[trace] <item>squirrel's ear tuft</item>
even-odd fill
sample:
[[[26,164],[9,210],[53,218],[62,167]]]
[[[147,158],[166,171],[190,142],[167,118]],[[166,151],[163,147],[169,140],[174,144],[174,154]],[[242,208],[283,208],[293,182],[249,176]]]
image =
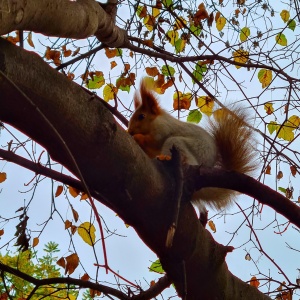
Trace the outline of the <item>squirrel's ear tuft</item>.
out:
[[[141,102],[138,94],[137,91],[136,91],[134,95],[134,105],[135,109],[139,109],[137,108],[141,106]]]
[[[152,89],[149,85],[149,80],[146,79],[148,78],[143,78],[141,82],[140,91],[140,93],[142,101],[142,106],[148,111],[155,115],[159,115],[161,113],[161,109],[159,105],[158,101]]]

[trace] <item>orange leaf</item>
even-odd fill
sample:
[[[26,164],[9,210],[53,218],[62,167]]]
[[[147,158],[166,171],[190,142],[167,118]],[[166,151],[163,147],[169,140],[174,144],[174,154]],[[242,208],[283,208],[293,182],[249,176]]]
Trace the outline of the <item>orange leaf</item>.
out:
[[[215,16],[215,20],[217,23],[217,21],[221,15],[220,11],[218,11]]]
[[[211,219],[208,223],[209,226],[211,230],[215,233],[216,231],[216,227],[213,221]]]
[[[75,222],[77,222],[79,217],[79,216],[78,212],[74,209],[72,205],[71,204],[71,208]]]
[[[271,166],[269,165],[266,167],[265,174],[270,175],[271,175]]]
[[[80,200],[85,200],[89,198],[88,194],[83,192],[81,196]]]
[[[0,183],[4,182],[7,178],[7,176],[5,172],[0,172]]]
[[[32,247],[33,247],[37,246],[39,242],[39,238],[37,237],[36,236],[33,240],[33,242]]]
[[[76,232],[77,228],[77,226],[73,225],[71,225],[71,226],[71,232],[73,236]]]
[[[33,48],[35,48],[34,44],[32,40],[32,32],[29,32],[27,39],[28,44]]]
[[[279,181],[283,176],[283,172],[282,171],[278,171],[277,178]]]
[[[58,265],[62,267],[63,268],[67,267],[66,266],[65,262],[65,258],[63,257],[62,257],[55,263]]]
[[[75,51],[74,50],[72,56],[76,56],[79,52],[80,50],[79,46]]]
[[[297,169],[295,165],[292,165],[290,168],[292,174],[295,178],[295,176],[297,173]]]
[[[81,192],[77,189],[70,186],[69,187],[69,192],[74,198],[78,196],[80,193]]]
[[[71,227],[72,226],[72,222],[68,220],[66,220],[65,223],[65,230]]]
[[[63,186],[61,185],[60,184],[57,188],[55,195],[55,197],[57,197],[61,194],[63,190]]]
[[[79,264],[79,258],[77,254],[75,253],[73,253],[65,258],[67,263],[66,266],[65,270],[65,274],[69,273],[67,274],[71,275],[73,273],[78,266]]]
[[[88,274],[86,272],[81,278],[81,280],[86,281],[88,281],[90,278]]]
[[[146,67],[146,69],[145,69],[147,74],[150,76],[154,77],[158,75],[159,73],[158,69],[156,68],[158,67]]]
[[[112,69],[117,66],[117,63],[114,61],[112,61],[111,64],[111,69]]]
[[[105,48],[105,53],[108,58],[112,58],[116,56],[117,54],[117,49],[115,48],[113,49]]]
[[[4,233],[4,229],[0,229],[0,235],[1,237]]]
[[[256,287],[257,289],[260,284],[258,280],[257,280],[255,276],[253,276],[250,281],[250,285]]]

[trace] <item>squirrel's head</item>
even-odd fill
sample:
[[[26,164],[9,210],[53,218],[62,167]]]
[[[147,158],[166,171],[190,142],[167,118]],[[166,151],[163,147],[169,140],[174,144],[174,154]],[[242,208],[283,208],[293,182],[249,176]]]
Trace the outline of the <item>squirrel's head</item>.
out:
[[[145,83],[142,80],[140,90],[140,95],[138,95],[136,91],[134,98],[135,111],[132,116],[129,122],[128,131],[131,135],[140,134],[146,134],[150,133],[151,129],[151,124],[157,116],[161,114],[161,109],[155,96],[153,92],[147,88]]]

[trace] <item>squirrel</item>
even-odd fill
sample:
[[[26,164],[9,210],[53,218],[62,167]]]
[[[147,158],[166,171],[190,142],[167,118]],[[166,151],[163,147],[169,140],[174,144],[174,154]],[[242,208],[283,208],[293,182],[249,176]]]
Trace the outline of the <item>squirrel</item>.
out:
[[[185,162],[191,165],[197,165],[207,167],[212,167],[217,166],[227,170],[235,171],[246,174],[250,174],[256,167],[254,146],[250,143],[253,141],[253,130],[247,124],[247,117],[244,109],[235,107],[233,110],[223,109],[215,121],[210,120],[208,128],[206,130],[194,124],[183,122],[175,118],[161,108],[155,95],[152,89],[148,88],[145,80],[141,80],[140,97],[136,91],[134,98],[135,111],[129,121],[128,131],[143,150],[150,158],[169,157],[171,154],[170,149],[175,145],[181,153]],[[218,188],[203,188],[192,195],[192,203],[197,206],[200,212],[206,211],[203,201],[213,207],[220,209],[225,207],[231,202],[236,192],[230,190]]]

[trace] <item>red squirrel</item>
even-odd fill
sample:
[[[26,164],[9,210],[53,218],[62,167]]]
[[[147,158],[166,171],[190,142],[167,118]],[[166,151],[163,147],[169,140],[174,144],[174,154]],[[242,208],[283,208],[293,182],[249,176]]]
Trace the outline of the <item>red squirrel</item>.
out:
[[[257,164],[255,159],[253,143],[253,130],[247,126],[247,120],[244,109],[234,108],[233,110],[223,109],[214,122],[210,120],[208,129],[206,130],[194,124],[183,122],[175,118],[161,108],[153,91],[147,87],[146,81],[142,80],[140,88],[140,98],[136,92],[134,98],[135,110],[129,122],[128,132],[132,135],[134,139],[150,158],[158,157],[162,155],[166,157],[171,155],[170,150],[174,144],[180,151],[186,163],[192,165],[196,165],[208,167],[218,166],[226,170],[231,170],[246,174],[250,173],[255,169]],[[193,194],[192,202],[198,207],[200,211],[204,211],[203,201],[216,208],[220,209],[228,205],[231,201],[235,193],[235,191],[217,188],[203,188]]]

